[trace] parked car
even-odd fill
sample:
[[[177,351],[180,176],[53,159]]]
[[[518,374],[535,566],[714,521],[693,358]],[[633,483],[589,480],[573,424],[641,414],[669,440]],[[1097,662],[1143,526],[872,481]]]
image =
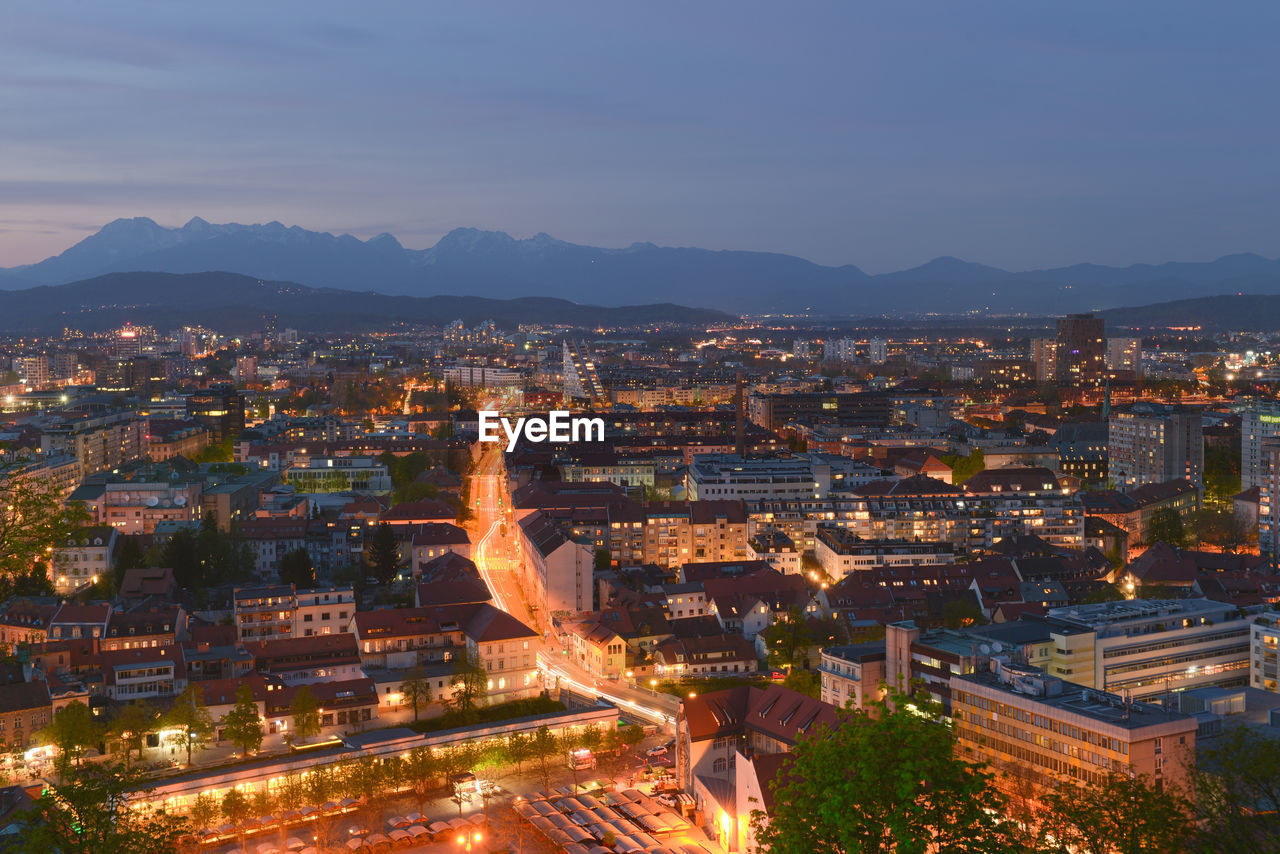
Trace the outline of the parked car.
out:
[[[646,751],[646,755],[650,757],[660,757],[665,756],[668,752],[668,747],[664,745],[659,745],[650,748]]]

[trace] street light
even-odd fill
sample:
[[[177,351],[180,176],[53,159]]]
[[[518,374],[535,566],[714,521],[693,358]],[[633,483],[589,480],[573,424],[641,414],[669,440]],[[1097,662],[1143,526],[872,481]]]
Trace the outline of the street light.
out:
[[[466,852],[471,852],[473,848],[473,844],[478,845],[482,839],[482,835],[478,830],[469,836],[466,834],[460,834],[457,838],[458,844],[463,847]]]

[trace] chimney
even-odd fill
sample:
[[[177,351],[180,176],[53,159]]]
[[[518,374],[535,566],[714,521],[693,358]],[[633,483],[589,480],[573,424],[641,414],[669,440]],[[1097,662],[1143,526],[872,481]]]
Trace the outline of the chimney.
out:
[[[736,412],[735,434],[736,440],[736,454],[743,459],[746,455],[744,413],[743,373],[739,370],[736,376],[735,408]]]

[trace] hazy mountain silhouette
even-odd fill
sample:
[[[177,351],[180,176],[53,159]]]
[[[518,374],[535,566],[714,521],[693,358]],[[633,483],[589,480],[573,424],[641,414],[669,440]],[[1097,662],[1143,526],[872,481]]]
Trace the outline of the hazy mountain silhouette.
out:
[[[852,265],[831,268],[785,254],[661,247],[645,242],[614,250],[573,244],[542,234],[519,240],[505,233],[466,228],[454,229],[428,250],[409,250],[387,233],[365,241],[349,236],[315,232],[274,222],[265,225],[211,224],[197,217],[180,228],[166,228],[147,218],[119,219],[62,253],[35,264],[0,271],[0,289],[64,283],[124,270],[188,273],[224,270],[264,279],[299,282],[311,286],[416,296],[473,295],[504,299],[537,295],[613,306],[635,301],[636,293],[650,300],[721,309],[732,313],[811,310],[834,314],[874,315],[984,312],[1054,314],[1232,292],[1280,293],[1280,262],[1251,254],[1229,255],[1211,262],[1110,267],[1088,263],[1053,269],[1011,272],[950,257],[938,258],[913,269],[871,276]]]
[[[444,325],[458,318],[472,326],[490,318],[508,330],[521,323],[554,323],[590,327],[667,322],[708,323],[732,317],[722,312],[669,304],[599,307],[543,297],[500,300],[471,296],[414,297],[307,287],[289,282],[272,281],[226,272],[180,274],[146,272],[108,274],[79,282],[0,292],[0,331],[51,334],[68,327],[91,332],[117,328],[127,321],[166,329],[196,323],[234,334],[261,329],[263,314],[276,314],[280,326],[318,332],[387,329],[396,323]]]

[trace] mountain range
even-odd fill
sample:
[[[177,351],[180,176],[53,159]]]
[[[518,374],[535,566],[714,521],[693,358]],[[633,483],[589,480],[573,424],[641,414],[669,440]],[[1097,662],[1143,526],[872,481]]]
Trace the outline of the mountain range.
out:
[[[280,328],[291,327],[310,332],[352,332],[384,330],[399,322],[444,325],[458,318],[472,326],[491,318],[502,328],[511,329],[522,323],[563,324],[590,328],[669,322],[709,323],[731,319],[731,314],[668,304],[601,307],[541,296],[504,300],[472,296],[413,297],[312,287],[224,272],[187,273],[132,272],[108,274],[73,283],[0,292],[0,332],[49,335],[68,327],[92,332],[118,328],[126,322],[167,329],[196,323],[235,335],[261,329],[264,314],[276,314]]]
[[[465,295],[507,299],[537,295],[615,307],[635,301],[635,297],[740,313],[811,312],[834,315],[1020,314],[1047,315],[1235,293],[1280,294],[1280,261],[1253,254],[1228,255],[1211,262],[1114,267],[1092,264],[1014,272],[944,256],[903,272],[870,275],[852,265],[828,267],[786,254],[663,247],[644,242],[617,249],[577,245],[540,234],[521,240],[502,232],[458,228],[427,250],[406,249],[389,233],[366,240],[271,223],[264,225],[212,224],[197,217],[179,228],[168,228],[142,217],[116,220],[60,254],[34,264],[0,270],[0,288],[9,290],[78,281],[114,272],[235,272],[263,280],[296,282],[306,286],[405,296]]]

